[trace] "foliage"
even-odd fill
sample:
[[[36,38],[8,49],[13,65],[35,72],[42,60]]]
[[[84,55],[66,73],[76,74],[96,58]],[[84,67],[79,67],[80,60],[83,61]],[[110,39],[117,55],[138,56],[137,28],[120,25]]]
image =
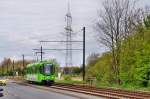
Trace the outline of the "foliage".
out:
[[[13,62],[14,61],[9,58],[3,58],[5,59],[1,62],[0,67],[0,72],[1,70],[0,74],[3,75],[1,74],[6,75],[13,75],[15,71],[16,72],[17,71],[19,75],[23,75],[24,73],[24,69],[27,65],[28,64],[35,62],[34,60],[24,60],[24,63],[25,67],[23,67],[23,61],[22,60],[18,60]],[[56,72],[58,72],[58,69],[59,65],[56,59],[50,59],[47,61],[53,62],[55,64],[56,68]]]
[[[87,63],[90,65],[94,65],[96,62],[99,56],[99,54],[95,53],[93,53],[89,55],[87,59]]]
[[[146,28],[150,28],[150,15],[148,16],[144,19],[144,24]]]
[[[134,6],[136,5],[131,2],[133,1],[127,0],[104,0],[103,4],[102,2],[103,8],[103,9],[99,14],[99,19],[96,24],[96,29],[98,32],[98,41],[100,41],[100,43],[104,45],[110,50],[112,57],[112,62],[110,66],[113,79],[114,82],[120,84],[120,60],[120,54],[121,50],[122,42],[124,39],[128,38],[128,36],[132,35],[141,22],[142,22],[141,17],[142,10]]]
[[[82,68],[80,67],[75,66],[73,67],[64,67],[63,73],[66,74],[74,74],[78,75],[82,72]]]
[[[0,74],[3,75],[1,74],[6,75],[13,75],[14,72],[17,71],[20,73],[18,74],[23,74],[23,69],[24,69],[23,65],[23,61],[22,60],[18,60],[13,62],[14,61],[9,58],[3,58],[5,59],[1,62],[0,67],[0,72],[1,70]],[[34,62],[32,61],[34,60],[24,60],[25,67],[27,64]]]
[[[149,77],[150,75],[150,37],[150,29],[143,29],[145,28],[138,30],[138,32],[133,35],[125,41],[124,42],[122,49],[121,58],[122,58],[121,65],[121,75],[120,73],[121,79],[125,82],[123,83],[128,83],[133,82],[139,84],[143,84],[141,85],[147,86],[150,79]]]
[[[139,25],[135,32],[130,35],[125,39],[124,38],[121,42],[121,51],[119,54],[119,64],[120,64],[119,68],[119,72],[120,84],[125,87],[132,87],[130,86],[139,87],[145,87],[150,86],[150,24],[150,17],[145,17],[148,19],[144,19],[143,24],[139,24]],[[113,74],[111,66],[113,64],[112,59],[112,51],[108,52],[106,52],[95,60],[98,60],[93,62],[94,65],[87,64],[87,77],[96,77],[100,86],[102,84],[108,85],[117,84],[113,82],[113,80],[115,76],[113,76],[114,72]]]
[[[64,80],[69,81],[73,80],[72,79],[71,75],[64,75]]]
[[[72,70],[73,74],[80,74],[82,71],[81,67],[72,67]]]
[[[89,69],[88,67],[87,70],[87,74],[86,72],[87,76],[86,74],[87,77],[85,78],[92,77],[96,77],[98,81],[109,81],[110,80],[108,75],[111,75],[111,72],[107,72],[110,71],[109,64],[110,66],[111,60],[111,54],[108,52],[104,53],[101,57],[97,58],[97,61],[95,61],[96,63],[94,65],[88,64]]]

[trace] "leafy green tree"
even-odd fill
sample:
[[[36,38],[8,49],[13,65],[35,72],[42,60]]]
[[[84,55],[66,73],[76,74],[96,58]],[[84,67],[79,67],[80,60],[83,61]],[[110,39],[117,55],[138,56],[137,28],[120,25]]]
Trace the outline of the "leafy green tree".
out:
[[[123,43],[121,57],[121,72],[120,76],[123,83],[134,83],[139,84],[145,86],[147,86],[150,79],[150,46],[150,30],[149,25],[148,25],[150,21],[149,20],[150,17],[146,17],[149,19],[144,19],[144,26],[141,25],[140,27],[135,34],[131,36],[126,40]]]
[[[112,76],[111,73],[112,75],[110,66],[111,64],[111,53],[107,52],[105,53],[103,53],[103,55],[97,59],[96,63],[92,66],[89,66],[88,70],[87,68],[87,74],[86,72],[87,75],[85,76],[90,77],[96,77],[97,80],[103,82],[108,82],[112,80]]]
[[[135,32],[130,35],[125,39],[124,38],[121,42],[122,47],[121,45],[120,59],[119,58],[120,62],[119,61],[120,66],[119,71],[120,71],[119,75],[120,81],[121,84],[126,85],[131,84],[141,86],[148,86],[150,81],[150,27],[149,25],[150,21],[150,17],[145,17],[148,19],[144,19],[143,23],[139,25]],[[100,56],[94,59],[96,60],[89,62],[88,61],[87,67],[88,65],[86,76],[89,77],[96,77],[98,81],[99,81],[102,83],[113,83],[114,76],[115,78],[113,71],[111,71],[115,68],[110,68],[113,66],[111,66],[113,62],[112,61],[112,53],[111,51],[103,53],[101,56]]]
[[[146,28],[150,28],[150,15],[148,16],[144,19],[144,24]]]

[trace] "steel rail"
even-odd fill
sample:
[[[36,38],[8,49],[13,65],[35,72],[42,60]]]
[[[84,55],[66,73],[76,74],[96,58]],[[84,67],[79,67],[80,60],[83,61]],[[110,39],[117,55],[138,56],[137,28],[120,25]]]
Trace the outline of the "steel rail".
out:
[[[110,99],[110,97],[112,98],[116,98],[114,97],[119,98],[125,98],[134,99],[132,98],[137,99],[148,99],[150,98],[150,94],[149,92],[145,92],[131,91],[124,90],[120,89],[104,88],[99,88],[88,86],[77,85],[69,84],[69,85],[67,84],[57,83],[52,86],[51,87],[53,88],[66,90],[73,91],[73,90],[78,91],[82,93],[81,91],[84,91],[85,94],[86,92],[92,95],[92,94],[95,95],[100,96],[104,95],[106,97],[107,95]]]

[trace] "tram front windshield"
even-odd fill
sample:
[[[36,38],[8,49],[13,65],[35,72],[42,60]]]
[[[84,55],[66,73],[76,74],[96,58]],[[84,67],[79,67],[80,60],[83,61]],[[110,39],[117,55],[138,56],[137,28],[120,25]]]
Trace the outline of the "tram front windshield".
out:
[[[52,73],[53,69],[52,71],[52,64],[46,64],[44,67],[44,73],[48,75]]]

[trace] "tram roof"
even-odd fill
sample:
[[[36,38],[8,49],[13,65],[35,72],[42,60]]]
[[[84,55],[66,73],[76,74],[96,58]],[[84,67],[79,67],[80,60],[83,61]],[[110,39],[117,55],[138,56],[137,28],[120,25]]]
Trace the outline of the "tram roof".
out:
[[[49,63],[54,64],[52,62],[48,61],[42,61],[38,62],[30,64],[27,65],[27,68],[35,66],[40,66],[46,63],[47,63],[51,64]]]

